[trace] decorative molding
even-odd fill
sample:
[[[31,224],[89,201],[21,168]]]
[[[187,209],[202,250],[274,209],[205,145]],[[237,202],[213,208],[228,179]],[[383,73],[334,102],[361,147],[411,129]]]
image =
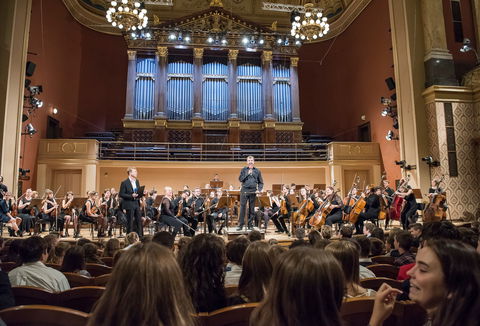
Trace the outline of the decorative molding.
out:
[[[298,67],[299,57],[290,57],[291,66],[294,67]]]
[[[282,131],[302,131],[303,126],[303,122],[288,123],[276,122],[275,126],[275,130]]]
[[[223,4],[221,0],[212,0],[210,3],[210,7],[222,7],[223,9]]]
[[[80,3],[80,0],[62,0],[67,9],[76,21],[90,29],[107,34],[121,36],[122,34],[118,28],[114,27],[106,21],[105,14],[100,15],[95,12],[88,9]]]
[[[159,46],[158,48],[157,46],[157,52],[160,57],[167,57],[168,55],[168,47]]]
[[[328,158],[330,162],[342,160],[369,160],[376,161],[381,163],[380,147],[378,143],[358,142],[332,142],[328,144]]]
[[[237,60],[238,55],[239,51],[240,50],[234,49],[230,49],[228,53],[228,59],[232,61],[235,60]]]
[[[196,48],[192,49],[194,50],[194,58],[197,59],[202,59],[203,57],[204,52],[204,48]]]
[[[480,64],[473,69],[465,74],[463,78],[462,83],[465,86],[469,86],[473,87],[480,86]]]
[[[128,59],[129,61],[133,61],[136,60],[136,52],[138,51],[132,50],[127,50]]]
[[[98,141],[87,139],[82,140],[74,139],[41,139],[39,144],[38,163],[40,163],[50,159],[75,160],[96,160],[98,153]]]
[[[271,62],[273,58],[273,54],[272,51],[268,51],[264,50],[261,57],[263,62]]]
[[[436,102],[473,102],[474,98],[473,97],[474,92],[470,87],[450,86],[435,86],[435,85],[426,89],[422,94],[425,100],[425,104]]]
[[[448,49],[434,48],[427,52],[424,58],[424,61],[427,61],[431,59],[436,59],[453,60],[453,56],[452,55]]]

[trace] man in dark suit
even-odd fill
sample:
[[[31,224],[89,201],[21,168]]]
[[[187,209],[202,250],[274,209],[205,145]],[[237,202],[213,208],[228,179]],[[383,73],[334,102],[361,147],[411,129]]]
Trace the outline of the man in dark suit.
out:
[[[143,193],[138,193],[140,188],[140,184],[137,178],[137,169],[134,167],[129,167],[127,170],[128,178],[121,183],[119,192],[119,196],[123,199],[122,204],[122,208],[126,210],[127,228],[127,234],[134,231],[140,236],[143,236],[143,228],[142,224],[139,200]]]
[[[237,228],[237,232],[243,229],[245,222],[246,205],[248,200],[249,205],[249,209],[247,221],[248,229],[251,230],[253,222],[256,196],[256,193],[261,192],[263,188],[263,179],[260,170],[254,167],[254,156],[247,156],[247,165],[242,169],[240,173],[239,180],[242,184],[240,198],[240,207],[239,224]]]

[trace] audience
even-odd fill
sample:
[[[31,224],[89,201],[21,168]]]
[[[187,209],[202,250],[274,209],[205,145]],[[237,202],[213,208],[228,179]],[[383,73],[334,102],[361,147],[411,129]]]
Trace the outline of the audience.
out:
[[[356,242],[360,245],[360,256],[359,260],[360,264],[361,265],[366,267],[373,264],[372,260],[369,257],[371,249],[371,243],[370,238],[364,235],[359,235],[361,236],[357,236],[354,238]]]
[[[323,239],[327,239],[327,240],[331,239],[332,235],[332,227],[328,225],[323,225],[320,231]]]
[[[192,239],[193,238],[184,236],[179,239],[177,245],[177,260],[180,261],[186,249],[187,245],[191,242]]]
[[[135,232],[131,232],[127,234],[125,238],[125,246],[124,250],[128,250],[129,249],[134,245],[140,241],[138,234]]]
[[[375,227],[371,233],[371,238],[376,238],[382,241],[383,242],[385,242],[385,234],[383,229],[378,227]]]
[[[46,290],[54,292],[59,292],[67,290],[71,287],[70,286],[66,278],[61,272],[49,267],[45,266],[44,263],[47,259],[48,255],[47,246],[47,242],[42,238],[38,236],[33,236],[24,240],[23,240],[20,249],[20,255],[23,265],[11,270],[8,275],[12,286],[31,286],[45,289]]]
[[[460,234],[460,238],[461,242],[465,243],[465,244],[470,246],[476,250],[477,250],[479,242],[479,234],[474,231],[473,229],[464,227],[459,227],[458,230]]]
[[[252,230],[254,231],[250,231],[248,235],[248,239],[251,241],[249,242],[260,241],[262,240],[262,236],[261,232],[260,232],[256,230]]]
[[[83,246],[85,254],[85,259],[86,263],[96,264],[105,265],[105,263],[99,258],[98,253],[98,248],[96,244],[94,243],[88,243]]]
[[[310,243],[309,242],[304,240],[305,239],[299,239],[295,240],[290,244],[289,249],[292,249],[298,247],[306,246],[310,247]]]
[[[187,247],[180,261],[180,265],[187,290],[192,300],[194,308],[198,312],[209,312],[226,306],[226,297],[224,287],[226,252],[225,244],[223,239],[213,234],[201,234],[193,237],[192,241]]]
[[[47,260],[47,263],[52,264],[61,265],[64,258],[65,253],[70,246],[70,244],[66,242],[59,242],[54,249],[54,250],[51,251]]]
[[[112,238],[108,240],[105,246],[105,248],[102,255],[104,257],[114,257],[115,253],[121,249],[121,245],[119,240],[116,238]]]
[[[371,256],[377,256],[384,255],[385,253],[385,247],[384,242],[377,238],[373,237],[370,238],[370,244]]]
[[[7,262],[15,262],[16,266],[20,266],[22,262],[21,260],[20,253],[20,249],[22,244],[24,240],[20,239],[12,239],[9,245],[6,256],[2,259],[2,261]]]
[[[66,251],[61,268],[62,273],[63,272],[76,273],[83,276],[91,277],[90,273],[86,270],[85,255],[85,251],[83,247],[76,245],[72,246]]]
[[[169,249],[173,251],[175,249],[174,246],[175,238],[170,232],[162,231],[158,232],[153,236],[152,241]]]
[[[139,244],[124,252],[112,272],[111,277],[102,296],[99,300],[89,320],[88,326],[104,326],[157,325],[190,326],[195,324],[193,315],[194,311],[191,301],[182,278],[182,273],[171,250],[152,242],[145,244]]]
[[[8,275],[8,274],[3,271],[0,271],[0,310],[15,306],[15,301],[10,282]]]
[[[363,234],[367,237],[372,237],[372,233],[375,228],[376,228],[375,224],[374,224],[370,222],[365,222],[363,229]]]
[[[268,253],[272,266],[274,267],[280,256],[281,255],[287,251],[287,248],[279,245],[273,245],[269,247]]]
[[[399,253],[399,255],[394,261],[394,266],[401,266],[413,263],[415,262],[415,257],[410,251],[413,242],[413,238],[409,232],[405,230],[405,231],[398,232],[395,236],[394,244],[395,248]]]
[[[423,226],[419,223],[414,223],[410,225],[408,230],[412,236],[413,238],[412,246],[416,248],[418,248],[420,244],[420,240],[422,233]]]
[[[404,230],[398,228],[394,228],[390,230],[389,235],[385,243],[386,251],[386,256],[390,256],[396,258],[400,255],[400,254],[396,248],[395,250],[395,244],[394,246],[395,238],[396,234]]]
[[[231,299],[231,304],[239,304],[253,302],[260,302],[263,298],[265,294],[267,286],[271,278],[273,269],[272,262],[268,253],[270,247],[267,242],[257,241],[250,244],[244,254],[242,265],[242,271],[238,286],[238,296]]]
[[[82,248],[85,244],[89,243],[92,243],[92,241],[86,238],[81,238],[77,240],[77,245],[82,246]]]
[[[240,236],[227,243],[226,248],[226,252],[227,258],[229,262],[227,265],[225,277],[225,285],[238,285],[242,271],[242,263],[245,251],[250,244],[250,241],[244,236]]]
[[[339,312],[344,294],[344,282],[340,265],[331,253],[307,247],[300,247],[288,251],[280,256],[272,275],[272,279],[266,293],[266,297],[252,313],[250,320],[250,325],[261,326],[287,326],[312,325],[341,326],[342,322]]]
[[[339,232],[340,238],[352,238],[353,233],[354,231],[354,227],[350,225],[346,224],[345,224],[340,227],[340,231]]]
[[[326,251],[331,252],[341,265],[343,272],[345,283],[345,297],[349,298],[356,297],[373,296],[375,295],[375,291],[371,289],[366,289],[361,286],[359,281],[360,277],[359,251],[358,248],[353,241],[339,240],[341,241],[335,241],[329,244],[325,249]]]
[[[313,247],[317,249],[324,249],[330,242],[330,240],[326,239],[318,239],[315,243],[315,245]]]
[[[316,242],[320,239],[322,239],[320,232],[314,229],[313,229],[309,232],[308,236],[308,240],[311,246],[314,246]]]

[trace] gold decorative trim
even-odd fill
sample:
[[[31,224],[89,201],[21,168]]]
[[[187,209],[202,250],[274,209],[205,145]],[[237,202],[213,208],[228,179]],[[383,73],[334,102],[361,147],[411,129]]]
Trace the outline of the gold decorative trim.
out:
[[[291,57],[290,59],[291,65],[292,67],[296,67],[298,66],[299,58],[300,57]]]
[[[276,122],[277,121],[265,121],[263,122],[264,128],[275,128]]]
[[[191,121],[177,121],[173,120],[171,121],[167,121],[167,129],[190,129],[192,128],[192,124]]]
[[[425,100],[425,105],[433,102],[473,102],[473,91],[470,87],[448,86],[435,86],[435,85],[426,89],[422,94]]]
[[[210,3],[210,7],[222,7],[223,9],[223,4],[221,0],[212,0]]]
[[[243,130],[264,130],[263,123],[241,123],[240,125],[240,129]]]
[[[193,119],[192,118],[191,123],[192,128],[203,128],[204,126],[204,122],[206,122],[202,119]]]
[[[241,123],[242,122],[238,119],[239,120],[233,120],[233,119],[228,121],[228,127],[231,128],[239,128]]]
[[[272,51],[270,51],[264,50],[261,57],[262,57],[262,61],[264,62],[268,62],[272,61],[273,55]]]
[[[275,126],[275,130],[282,131],[302,131],[303,126],[303,122],[297,123],[279,123],[277,122]]]
[[[167,47],[163,47],[159,46],[158,48],[157,46],[157,52],[160,57],[167,57],[168,55],[168,49]]]
[[[232,61],[235,60],[237,60],[238,55],[239,51],[240,50],[230,49],[228,53],[228,59]]]
[[[204,48],[194,48],[194,58],[197,59],[202,59],[203,57],[204,52]]]
[[[136,51],[134,50],[127,50],[128,59],[129,61],[133,61],[136,60]]]
[[[138,129],[153,129],[155,126],[155,121],[153,120],[129,120],[124,119],[122,120],[124,129],[125,128]]]
[[[226,130],[228,129],[228,125],[227,123],[217,122],[209,122],[205,121],[204,125],[204,129],[215,130]]]
[[[167,119],[159,118],[155,118],[154,123],[155,127],[167,127]]]

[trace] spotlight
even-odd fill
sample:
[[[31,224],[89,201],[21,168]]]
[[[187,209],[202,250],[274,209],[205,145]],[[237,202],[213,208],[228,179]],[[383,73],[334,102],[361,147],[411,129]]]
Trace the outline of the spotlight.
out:
[[[31,95],[35,95],[39,94],[43,92],[43,86],[39,85],[40,86],[29,86],[28,89],[31,94]]]
[[[397,138],[392,130],[389,130],[387,133],[386,138],[385,136],[386,140],[390,141],[394,140],[398,140],[398,136]]]
[[[37,108],[41,108],[43,105],[43,101],[38,99],[34,97],[30,97],[30,105],[31,103],[32,107]]]
[[[284,43],[285,46],[289,46],[290,45],[289,40],[287,37]]]
[[[225,45],[228,43],[226,39],[224,37],[221,42],[224,46]]]
[[[185,40],[184,38],[185,42],[190,42],[191,40],[190,36],[186,35],[188,36],[185,36]]]
[[[389,98],[381,97],[380,101],[382,105],[387,106],[389,106],[391,104],[392,100]]]
[[[265,44],[264,43],[264,39],[262,38],[260,39],[259,39],[258,43],[261,45]]]
[[[277,40],[277,44],[282,44],[283,42],[282,38],[278,38]]]
[[[295,45],[297,46],[301,46],[301,41],[300,40],[296,40]]]
[[[207,38],[207,42],[209,43],[213,43],[214,39],[210,36]]]
[[[52,112],[54,115],[58,114],[59,111],[58,108],[54,107],[52,111]]]
[[[25,79],[25,88],[28,88],[30,86],[31,82],[31,80],[29,79]]]
[[[400,160],[402,161],[395,161],[395,164],[401,167],[402,168],[404,168],[406,165],[406,161],[404,160]]]
[[[385,117],[389,115],[390,113],[390,108],[388,107],[386,107],[382,110],[381,115],[381,116]]]
[[[431,167],[436,167],[440,166],[440,162],[436,160],[434,160],[432,156],[422,157],[422,161],[427,162],[425,163]]]
[[[29,118],[29,116],[25,114],[22,114],[22,122],[24,122],[28,120]]]
[[[242,42],[245,46],[249,41],[250,40],[246,37],[245,36],[242,40]]]
[[[169,36],[169,40],[173,40],[172,41],[176,39],[176,37],[175,33],[171,33]]]
[[[390,99],[393,101],[396,101],[397,97],[396,93],[392,94],[394,95],[391,95]]]
[[[397,129],[398,130],[399,128],[399,124],[398,119],[399,118],[395,117],[393,119],[393,128]]]
[[[151,35],[148,31],[145,35],[146,38],[149,39],[151,38]]]
[[[22,134],[27,135],[29,135],[31,138],[36,132],[37,134],[37,130],[33,127],[34,126],[30,123],[26,125],[25,129],[25,133]]]
[[[465,53],[471,51],[473,51],[476,57],[477,63],[478,64],[480,64],[480,57],[478,53],[475,49],[475,48],[471,46],[471,42],[470,39],[466,38],[463,40],[463,44],[461,48],[460,47],[460,52]]]

